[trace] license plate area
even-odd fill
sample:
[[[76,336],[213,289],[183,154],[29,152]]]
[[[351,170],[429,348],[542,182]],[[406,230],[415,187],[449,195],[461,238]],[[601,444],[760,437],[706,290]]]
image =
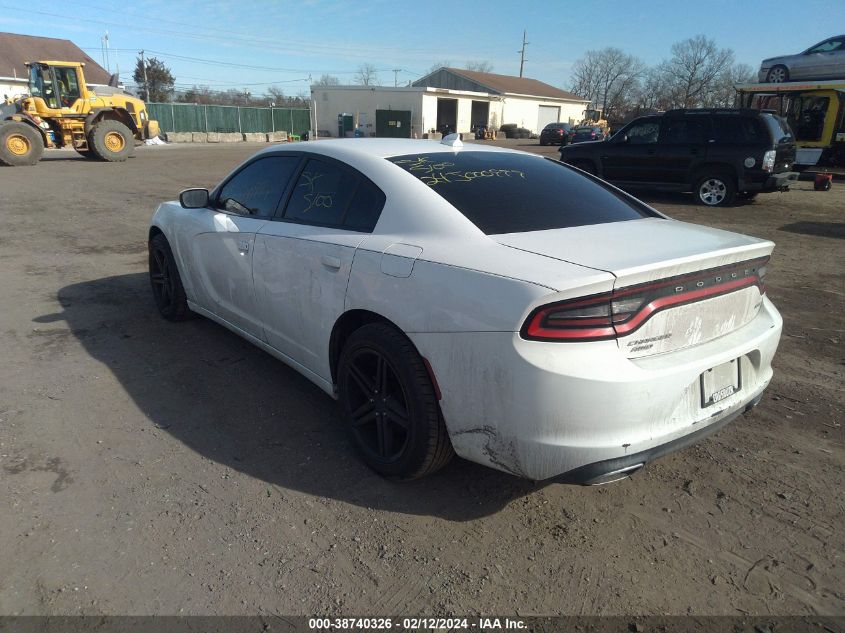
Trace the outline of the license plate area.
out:
[[[701,407],[705,408],[713,405],[740,391],[742,386],[741,375],[741,359],[735,359],[707,370],[701,374],[700,379]]]

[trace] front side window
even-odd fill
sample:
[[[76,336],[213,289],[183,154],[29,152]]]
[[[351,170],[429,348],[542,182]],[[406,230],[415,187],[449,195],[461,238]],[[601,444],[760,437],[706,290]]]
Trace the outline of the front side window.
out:
[[[559,162],[534,156],[515,153],[470,151],[425,153],[392,157],[387,159],[429,186],[487,235],[545,230],[639,219],[653,216],[647,207],[638,205],[627,197]]]
[[[653,144],[657,142],[660,131],[660,121],[642,121],[644,122],[634,123],[626,132],[629,144]]]
[[[81,96],[76,73],[74,68],[64,67],[57,67],[55,70],[61,104],[65,107],[71,107]]]
[[[259,159],[247,165],[232,177],[221,189],[216,202],[217,208],[226,212],[241,215],[268,218],[275,212],[288,183],[293,175],[300,160],[297,156],[272,156]]]
[[[57,96],[54,90],[53,79],[49,67],[32,66],[30,70],[30,92],[33,97],[39,97],[44,100],[48,108],[54,109],[59,107]]]
[[[843,50],[843,43],[844,43],[842,39],[832,39],[818,45],[814,47],[807,52],[812,53],[819,53],[836,51]]]

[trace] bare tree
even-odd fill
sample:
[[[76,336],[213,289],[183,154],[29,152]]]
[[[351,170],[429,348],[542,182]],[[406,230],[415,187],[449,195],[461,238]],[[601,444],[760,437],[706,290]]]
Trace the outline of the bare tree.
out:
[[[327,74],[323,74],[320,78],[314,85],[321,86],[335,86],[341,84],[338,78],[334,76]]]
[[[634,116],[667,109],[671,107],[671,99],[666,79],[667,75],[664,65],[660,64],[646,71],[636,91],[632,106],[628,114]]]
[[[276,105],[280,105],[285,102],[285,97],[284,93],[282,89],[276,86],[269,86],[266,91],[265,96],[268,103],[275,103]]]
[[[451,67],[452,63],[448,60],[443,60],[434,63],[429,69],[427,73],[432,73],[444,67]]]
[[[467,70],[486,73],[491,73],[493,70],[493,65],[488,61],[467,61],[465,65],[465,69]]]
[[[372,64],[366,63],[360,65],[355,77],[355,83],[361,85],[365,86],[380,85],[378,74],[376,68]]]
[[[756,74],[753,68],[747,64],[741,63],[737,63],[724,69],[717,77],[713,88],[707,98],[703,101],[703,105],[711,107],[733,107],[736,97],[735,84],[753,82],[756,80]]]
[[[689,108],[698,106],[709,101],[719,79],[725,69],[733,65],[734,53],[729,49],[718,49],[714,41],[701,34],[672,45],[672,57],[662,65],[672,102],[675,106]]]
[[[600,50],[588,51],[574,64],[571,91],[589,100],[595,107],[603,111],[606,118],[617,117],[630,107],[639,86],[639,82],[646,72],[646,68],[641,60],[616,48],[610,47]]]

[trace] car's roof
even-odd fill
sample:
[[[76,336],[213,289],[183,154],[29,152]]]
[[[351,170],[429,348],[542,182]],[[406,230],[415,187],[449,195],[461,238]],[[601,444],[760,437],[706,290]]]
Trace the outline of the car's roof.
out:
[[[453,153],[457,151],[503,152],[510,153],[515,151],[505,148],[475,143],[464,143],[461,149],[432,140],[395,139],[383,138],[350,138],[348,139],[328,139],[302,142],[285,146],[274,145],[265,149],[260,153],[275,152],[281,150],[314,152],[334,156],[342,155],[351,158],[355,156],[388,158],[389,157],[423,153]]]

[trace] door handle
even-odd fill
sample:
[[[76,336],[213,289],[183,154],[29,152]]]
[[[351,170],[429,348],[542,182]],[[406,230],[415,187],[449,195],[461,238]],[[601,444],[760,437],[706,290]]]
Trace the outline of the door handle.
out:
[[[244,253],[248,252],[250,247],[249,241],[245,240],[242,240],[238,241],[238,250]]]
[[[321,263],[327,267],[334,270],[339,270],[341,266],[341,261],[339,258],[326,255],[321,255]]]

